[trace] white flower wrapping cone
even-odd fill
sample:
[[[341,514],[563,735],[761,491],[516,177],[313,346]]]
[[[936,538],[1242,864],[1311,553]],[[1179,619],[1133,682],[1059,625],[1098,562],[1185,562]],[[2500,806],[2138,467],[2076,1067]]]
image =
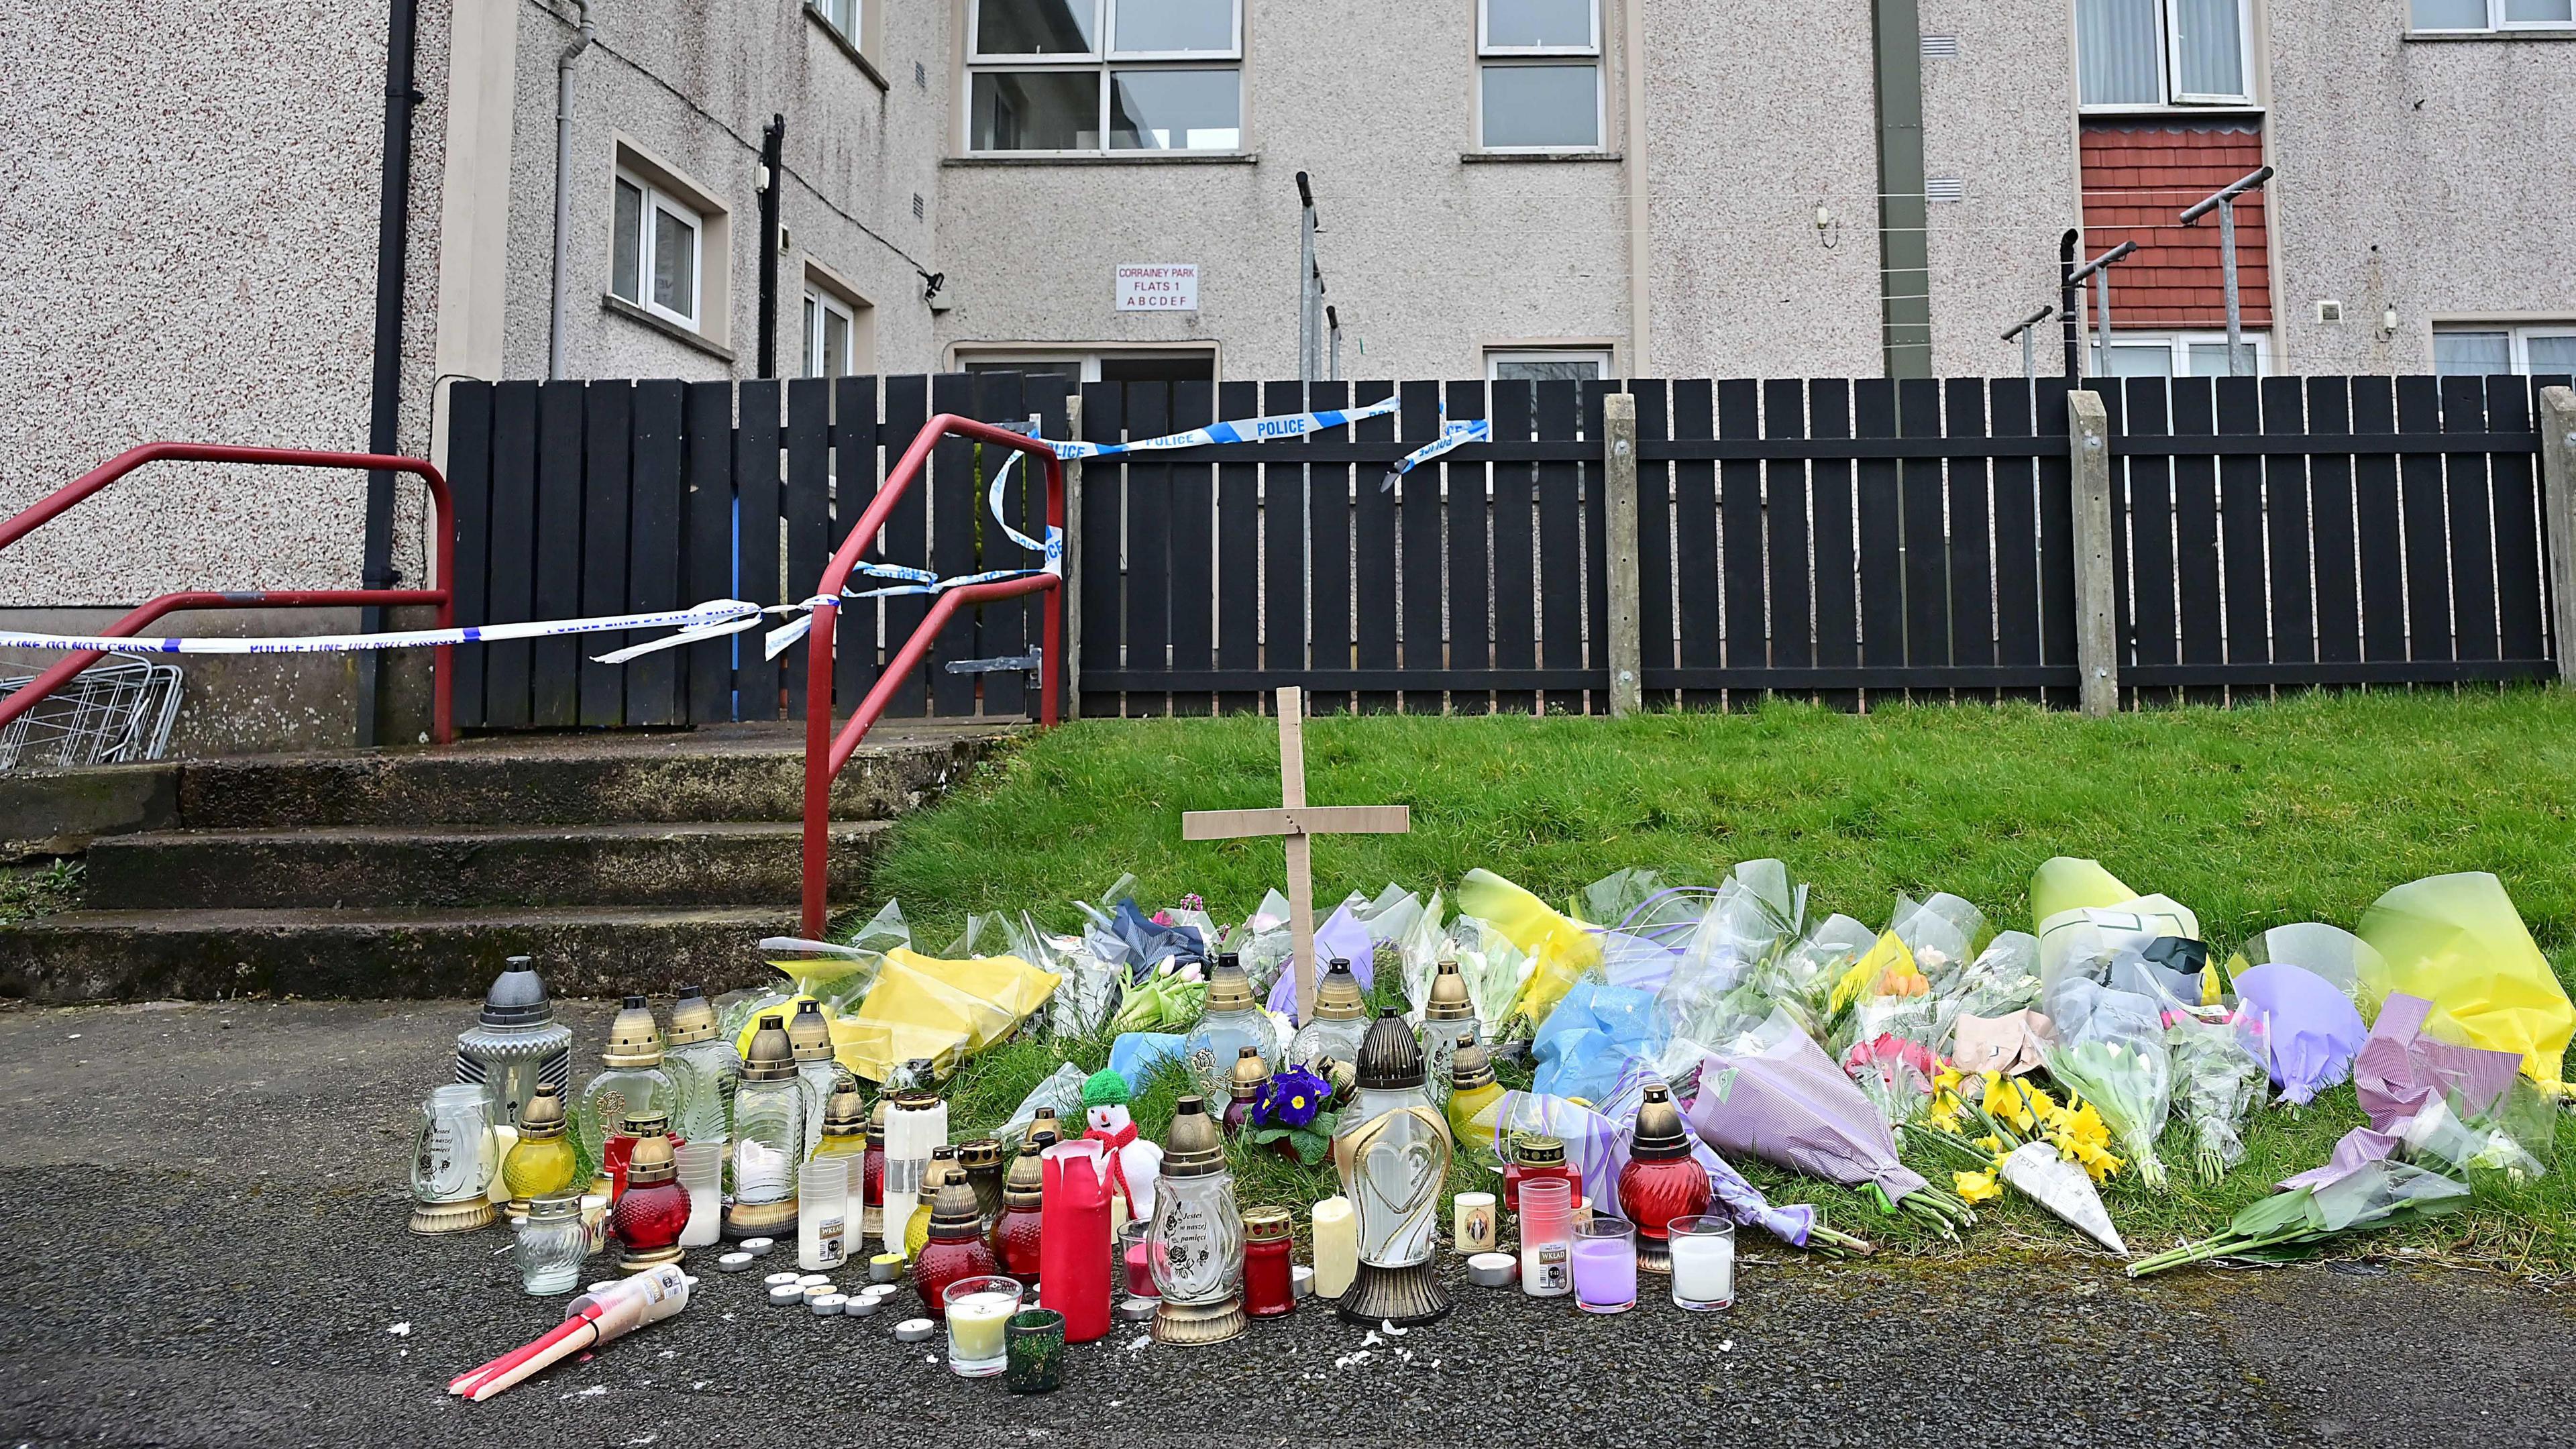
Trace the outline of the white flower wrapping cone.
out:
[[[2124,1241],[2111,1221],[2092,1181],[2078,1164],[2063,1159],[2051,1144],[2034,1141],[2018,1148],[2001,1163],[2002,1179],[2124,1259],[2130,1255]]]

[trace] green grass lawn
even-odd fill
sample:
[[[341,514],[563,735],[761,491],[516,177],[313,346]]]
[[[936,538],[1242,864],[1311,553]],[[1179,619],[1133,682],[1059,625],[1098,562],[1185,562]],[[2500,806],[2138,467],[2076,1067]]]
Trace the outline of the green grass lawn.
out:
[[[1309,793],[1315,804],[1410,804],[1411,835],[1326,840],[1316,847],[1319,903],[1398,882],[1427,895],[1481,865],[1554,900],[1622,866],[1654,867],[1676,883],[1714,884],[1735,860],[1776,855],[1813,888],[1810,919],[1838,910],[1880,926],[1898,894],[1950,890],[1978,903],[1998,929],[2030,929],[2027,887],[2033,868],[2052,855],[2094,856],[2134,887],[2183,900],[2221,951],[2265,927],[2310,919],[2349,925],[2386,888],[2427,875],[2478,868],[2498,873],[2564,980],[2576,960],[2576,695],[2520,689],[2503,693],[2322,695],[2231,711],[2179,709],[2094,721],[2022,707],[1888,709],[1862,717],[1782,704],[1743,714],[1656,714],[1624,720],[1370,716],[1311,720],[1307,733]],[[898,897],[926,950],[943,949],[971,911],[1027,909],[1058,930],[1079,922],[1071,904],[1131,870],[1147,903],[1197,891],[1220,921],[1242,917],[1284,874],[1277,842],[1183,843],[1181,811],[1277,805],[1276,725],[1240,717],[1214,720],[1083,721],[1009,747],[937,807],[900,821],[874,875],[874,895]],[[2362,1120],[2349,1086],[2297,1114],[2267,1111],[2249,1135],[2253,1158],[2214,1190],[2189,1181],[2190,1144],[2168,1137],[2169,1187],[2151,1194],[2125,1174],[2105,1192],[2116,1221],[2142,1253],[2210,1232],[2279,1177],[2322,1161],[2336,1136]],[[2576,1154],[2562,1154],[2570,1170],[2405,1239],[2372,1240],[2529,1272],[2576,1273]],[[973,1063],[957,1086],[959,1123],[993,1124],[1064,1054],[1056,1044],[1019,1043]],[[1739,1163],[1776,1200],[1818,1202],[1834,1222],[1894,1250],[1960,1251],[1875,1212],[1857,1194]],[[2043,1250],[2071,1245],[2071,1232],[2010,1197],[1971,1232],[1963,1251]],[[1302,1174],[1267,1158],[1244,1161],[1246,1201],[1309,1202],[1328,1191],[1329,1171]],[[1149,1134],[1160,1126],[1175,1087],[1161,1082],[1137,1112]],[[1105,1041],[1068,1053],[1088,1068],[1106,1061]],[[2576,1147],[2576,1126],[2562,1117],[2561,1147]]]

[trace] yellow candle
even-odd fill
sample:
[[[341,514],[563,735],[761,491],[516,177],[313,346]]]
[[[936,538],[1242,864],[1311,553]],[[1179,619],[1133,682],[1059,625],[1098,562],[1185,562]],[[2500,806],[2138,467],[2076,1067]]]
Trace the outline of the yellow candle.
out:
[[[991,1291],[965,1295],[947,1305],[952,1367],[990,1371],[987,1366],[997,1367],[1005,1356],[1005,1323],[1020,1305],[1018,1293]]]
[[[1336,1196],[1317,1203],[1312,1210],[1315,1273],[1313,1291],[1318,1297],[1339,1298],[1354,1280],[1358,1263],[1356,1218],[1353,1205],[1347,1198]]]

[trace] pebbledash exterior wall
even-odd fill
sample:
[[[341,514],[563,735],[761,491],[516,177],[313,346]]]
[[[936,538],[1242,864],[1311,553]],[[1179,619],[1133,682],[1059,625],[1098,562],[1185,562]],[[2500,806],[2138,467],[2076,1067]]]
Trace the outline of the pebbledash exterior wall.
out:
[[[1493,348],[1606,350],[1616,374],[1675,376],[1873,375],[1885,371],[1880,131],[1921,125],[1927,204],[1930,370],[1943,375],[2017,374],[2020,349],[1997,334],[2056,295],[2057,237],[2084,212],[2071,0],[1819,0],[1760,14],[1688,0],[1602,0],[1603,146],[1583,157],[1490,156],[1476,145],[1476,1],[1246,0],[1241,154],[1049,160],[966,155],[966,0],[872,0],[855,45],[798,0],[595,0],[596,43],[574,61],[566,370],[591,377],[750,377],[757,352],[757,146],[772,113],[787,116],[778,310],[780,373],[802,371],[800,301],[810,278],[862,310],[859,371],[934,371],[1001,350],[1196,347],[1231,381],[1296,374],[1299,170],[1311,173],[1325,230],[1318,243],[1352,378],[1479,377]],[[216,0],[86,11],[79,25],[33,5],[0,12],[0,274],[0,510],[15,511],[122,448],[153,438],[360,447],[368,434],[385,15]],[[2257,105],[2241,113],[2281,172],[2267,198],[2275,371],[2426,371],[2436,323],[2576,319],[2564,200],[2576,191],[2576,44],[2527,32],[2471,41],[2410,36],[2406,0],[2252,0]],[[557,58],[577,32],[572,0],[421,0],[400,445],[439,457],[440,377],[542,377],[548,363]],[[0,620],[70,621],[63,608],[125,605],[168,588],[355,584],[364,487],[355,477],[176,467],[137,479],[0,556]],[[725,300],[689,338],[607,299],[614,172],[623,156],[667,174],[721,215],[706,288]],[[273,704],[202,737],[230,746],[346,736],[347,700],[336,672],[277,670]],[[1163,261],[1201,267],[1196,313],[1118,313],[1113,269]],[[1919,30],[1920,117],[1892,112],[1880,38]],[[417,493],[397,510],[397,568],[425,573]],[[348,617],[265,617],[261,628],[346,629]],[[2039,338],[2042,370],[2058,363],[2056,324]]]

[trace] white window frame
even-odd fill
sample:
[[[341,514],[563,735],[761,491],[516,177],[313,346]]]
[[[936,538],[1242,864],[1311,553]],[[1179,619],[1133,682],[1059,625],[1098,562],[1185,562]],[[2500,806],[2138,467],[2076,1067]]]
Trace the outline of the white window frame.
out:
[[[1484,374],[1488,384],[1500,381],[1500,365],[1505,362],[1549,363],[1591,361],[1598,365],[1597,381],[1616,378],[1614,349],[1607,347],[1576,347],[1554,348],[1524,347],[1490,347],[1484,353]]]
[[[840,295],[809,280],[804,288],[804,315],[803,376],[819,378],[855,375],[859,335],[858,308]],[[823,355],[827,333],[824,319],[830,314],[838,314],[844,323],[844,349],[838,372],[828,370],[828,360]]]
[[[1588,0],[1590,15],[1589,42],[1583,45],[1496,46],[1489,41],[1490,0],[1476,0],[1477,50],[1475,72],[1475,150],[1495,154],[1539,154],[1607,151],[1608,147],[1607,67],[1603,44],[1603,0]],[[1589,60],[1595,75],[1595,139],[1590,143],[1525,146],[1492,145],[1486,141],[1484,99],[1486,74],[1489,69],[1560,64],[1570,60]]]
[[[991,348],[962,346],[954,350],[954,367],[962,372],[971,365],[987,367],[1011,364],[1035,364],[1058,365],[1070,362],[1080,364],[1080,381],[1087,383],[1102,381],[1102,360],[1113,356],[1125,359],[1158,352],[1208,356],[1212,380],[1223,381],[1222,360],[1213,343],[1195,343],[1169,347],[1153,347],[1130,345],[1107,345],[1054,347],[1032,346]]]
[[[863,38],[869,0],[810,0],[810,7],[821,21],[842,37],[852,47],[864,51]],[[834,10],[845,5],[850,13],[850,23],[845,26],[835,17]]]
[[[2466,36],[2511,35],[2518,33],[2565,33],[2576,29],[2576,19],[2565,20],[2517,21],[2504,18],[2505,0],[2486,0],[2488,22],[2482,27],[2422,27],[2414,25],[2412,0],[2408,0],[2410,35],[2437,36]]]
[[[635,187],[643,194],[639,223],[636,296],[620,298],[691,332],[702,331],[700,320],[705,311],[704,266],[709,220],[703,212],[631,169],[620,165],[614,173],[617,182]],[[692,310],[685,314],[654,299],[653,280],[658,243],[656,210],[667,211],[688,225],[692,236],[689,292]],[[612,210],[610,293],[615,296],[614,239],[614,215]]]
[[[2454,320],[2435,323],[2432,330],[2435,337],[2453,333],[2505,333],[2508,338],[2510,371],[2512,375],[2529,376],[2536,374],[2530,358],[2530,343],[2537,338],[2576,338],[2576,319],[2551,321],[2519,322]]]
[[[1245,151],[1243,91],[1245,0],[1233,0],[1230,46],[1222,51],[1126,51],[1115,48],[1118,0],[1087,0],[1094,8],[1094,43],[1090,51],[1046,54],[985,54],[980,51],[980,0],[968,0],[961,155],[1037,158],[1056,156],[1084,157],[1110,155],[1132,157],[1185,152],[1192,154],[1233,154]],[[1151,70],[1233,69],[1237,79],[1236,145],[1229,147],[1110,147],[1113,77],[1121,68]],[[975,144],[975,78],[982,73],[1035,71],[1094,72],[1097,77],[1096,131],[1102,144],[1090,149],[1034,150],[978,149]]]
[[[2220,347],[2222,357],[2227,340],[2225,330],[2155,331],[2130,331],[2115,329],[2107,340],[2107,349],[2139,348],[2158,343],[2169,349],[2171,360],[2168,378],[2179,379],[2195,376],[2190,370],[2190,348],[2195,345]],[[2272,376],[2273,360],[2272,336],[2268,330],[2246,329],[2242,334],[2242,343],[2253,348],[2255,356],[2254,377]],[[2118,376],[2110,372],[2107,350],[2095,358],[2097,376]],[[2097,333],[2090,339],[2092,348],[2105,348],[2104,339]]]
[[[2178,89],[2183,68],[2181,50],[2182,41],[2176,8],[2171,0],[2156,0],[2162,41],[2157,51],[2159,101],[2138,103],[2080,103],[2082,114],[2154,114],[2181,110],[2224,109],[2245,111],[2261,109],[2255,82],[2256,61],[2251,0],[2235,0],[2239,24],[2240,94],[2226,95],[2182,92]]]

